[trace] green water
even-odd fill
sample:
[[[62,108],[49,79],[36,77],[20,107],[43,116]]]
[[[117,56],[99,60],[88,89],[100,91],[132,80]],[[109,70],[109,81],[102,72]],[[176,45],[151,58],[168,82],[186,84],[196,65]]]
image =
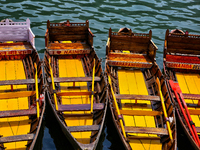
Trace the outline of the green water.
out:
[[[40,54],[40,58],[43,58],[44,54],[43,54],[45,45],[44,42],[44,37],[46,29],[46,21],[49,20],[53,22],[62,22],[68,20],[72,22],[85,22],[88,18],[91,30],[96,37],[94,39],[94,47],[99,57],[103,59],[102,64],[104,69],[105,54],[105,50],[109,27],[114,31],[118,31],[118,29],[125,26],[132,29],[133,32],[147,33],[151,29],[153,33],[152,39],[158,48],[156,56],[157,62],[162,70],[162,66],[163,48],[166,29],[173,29],[177,28],[195,34],[200,34],[200,0],[164,0],[166,1],[158,0],[92,0],[50,0],[45,0],[41,1],[35,0],[29,0],[25,1],[21,0],[0,0],[0,20],[7,18],[9,18],[15,21],[25,21],[27,17],[31,20],[31,25],[33,33],[35,34],[36,48]],[[53,122],[56,120],[51,120],[51,116],[49,115],[44,119],[49,125],[44,126],[44,137],[42,141],[42,149],[65,149],[70,148],[69,143],[65,142],[65,140],[58,126]],[[102,136],[102,142],[99,147],[99,149],[121,149],[121,144],[116,137],[115,131],[112,126],[109,116],[108,117],[107,125],[105,128],[105,132]],[[184,137],[183,133],[180,137]],[[107,129],[111,130],[113,131],[108,131]],[[185,141],[181,142],[185,144]],[[178,149],[184,149],[183,147]]]

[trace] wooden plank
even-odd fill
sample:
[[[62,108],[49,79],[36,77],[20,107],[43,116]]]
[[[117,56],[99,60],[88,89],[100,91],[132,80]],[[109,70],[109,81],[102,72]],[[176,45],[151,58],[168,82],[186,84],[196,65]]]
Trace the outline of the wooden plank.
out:
[[[88,28],[85,26],[51,26],[49,29],[49,33],[51,34],[52,33],[61,32],[59,33],[65,32],[67,34],[68,32],[72,33],[71,32],[75,33],[74,32],[76,33],[83,32],[87,31]]]
[[[66,41],[81,40],[87,40],[87,35],[57,35],[51,36],[50,34],[50,40],[53,41]]]
[[[90,52],[90,48],[86,49],[61,49],[57,50],[51,49],[48,50],[50,55],[66,55],[69,54],[67,55],[76,54],[89,54]]]
[[[190,50],[186,49],[182,49],[184,48],[181,49],[169,48],[168,48],[167,47],[167,52],[172,53],[176,53],[187,54],[200,55],[200,51],[196,50],[188,49]]]
[[[191,115],[200,115],[200,109],[189,109],[190,116]]]
[[[55,94],[57,94],[57,96],[89,96],[93,93],[91,92],[59,92]]]
[[[184,93],[183,95],[184,99],[191,99],[196,100],[200,100],[200,95],[198,94],[186,94]]]
[[[16,85],[31,84],[35,84],[35,79],[23,79],[19,80],[2,80],[0,81],[0,85]],[[38,83],[40,83],[40,79],[38,79]]]
[[[89,48],[91,47],[87,44],[77,43],[51,43],[50,45],[49,43],[48,49],[82,49]]]
[[[123,61],[115,61],[109,60],[107,61],[110,66],[114,66],[127,67],[143,68],[151,68],[152,67],[152,63],[146,62],[133,62],[129,61],[131,62]]]
[[[159,128],[145,127],[139,127],[125,126],[125,132],[128,133],[138,133],[153,134],[164,135],[168,135],[168,133],[167,129],[163,128]]]
[[[197,134],[198,133],[200,133],[200,127],[196,127]]]
[[[32,108],[34,109],[26,109],[22,110],[24,109],[18,110],[14,110],[4,111],[0,111],[0,118],[14,117],[23,116],[36,115],[37,113],[36,112],[36,108]]]
[[[58,105],[58,111],[90,111],[90,104],[73,104],[71,105]],[[103,110],[104,108],[104,104],[102,103],[95,103],[93,107],[94,112],[95,111],[99,110]]]
[[[80,114],[61,114],[65,117],[69,117],[67,118],[72,117],[81,117],[85,119],[86,118],[87,118],[91,119],[93,116],[93,114],[89,113],[90,114],[84,113]]]
[[[189,107],[200,108],[200,105],[196,104],[187,103],[187,107]]]
[[[152,63],[152,62],[149,58],[145,57],[147,58],[130,58],[127,56],[123,56],[125,57],[109,57],[109,59],[107,60],[112,61],[126,61],[124,62],[128,61],[126,62],[139,63]],[[134,55],[133,53],[132,55]]]
[[[126,103],[122,104],[122,107],[131,107],[140,108],[147,107],[147,104],[145,103]]]
[[[56,83],[63,82],[92,82],[92,77],[61,77],[59,78],[54,78],[54,82]],[[99,82],[101,80],[100,77],[95,77],[94,80],[95,82]],[[51,78],[48,78],[48,82],[52,83],[51,82]]]
[[[118,57],[122,57],[135,58],[140,58],[144,59],[148,58],[148,56],[143,54],[135,54],[131,53],[133,54],[129,53],[118,53],[110,52],[108,56],[109,57],[114,57],[114,58]]]
[[[98,131],[100,129],[100,125],[88,125],[84,126],[72,126],[68,127],[68,130],[71,132],[79,132],[92,131]]]
[[[35,91],[21,91],[17,92],[12,92],[0,93],[0,99],[9,99],[13,98],[26,97],[33,96],[35,93]]]
[[[1,50],[0,53],[0,55],[23,55],[32,54],[32,50]]]
[[[147,140],[160,140],[160,137],[158,136],[138,136],[134,135],[130,135],[129,134],[128,139],[134,139]]]
[[[26,134],[22,135],[18,135],[14,136],[2,137],[0,139],[0,143],[8,143],[13,142],[24,141],[33,140],[35,135],[33,134]]]
[[[15,42],[13,43],[0,43],[0,47],[3,46],[10,46],[23,45],[30,45],[30,43],[28,42]]]
[[[88,34],[88,31],[86,30],[76,32],[78,31],[75,32],[73,31],[59,30],[54,30],[49,33],[53,36],[54,35],[78,35],[76,34],[80,35],[84,35]]]
[[[141,37],[132,36],[128,36],[120,35],[122,36],[116,35],[112,35],[110,39],[111,39],[111,43],[114,42],[121,42],[136,43],[144,43],[142,44],[147,43],[151,42],[150,41],[150,38],[149,37],[139,36]]]
[[[200,42],[200,38],[190,37],[183,37],[185,36],[181,37],[169,36],[167,38],[167,43],[172,43],[170,42],[175,43],[173,42],[180,43],[186,43],[195,44],[199,44]]]
[[[187,63],[191,63],[200,64],[200,58],[195,56],[186,56],[172,55],[166,55],[166,61],[171,62],[176,62]]]
[[[188,43],[182,43],[172,42],[168,42],[167,47],[167,48],[180,49],[196,50],[199,50],[200,48],[200,43],[192,44],[187,42]],[[198,41],[200,42],[200,40]]]
[[[200,70],[200,64],[190,64],[182,63],[170,62],[166,62],[166,66],[169,68],[173,68],[184,69],[189,69]]]
[[[122,99],[120,100],[127,99],[142,100],[156,101],[160,101],[160,97],[158,96],[143,95],[139,95],[125,94],[115,94],[117,100],[118,99]]]
[[[137,116],[155,116],[160,115],[163,113],[160,111],[152,111],[138,110],[120,110],[120,113],[124,115]]]
[[[137,52],[143,52],[143,53],[148,51],[148,48],[149,44],[147,43],[131,43],[122,41],[120,42],[115,42],[111,41],[111,50],[127,50]]]

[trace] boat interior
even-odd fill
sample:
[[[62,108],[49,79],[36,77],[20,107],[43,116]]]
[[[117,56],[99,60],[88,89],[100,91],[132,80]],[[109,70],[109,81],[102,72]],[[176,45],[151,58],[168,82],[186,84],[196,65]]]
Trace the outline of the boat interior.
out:
[[[160,139],[164,136],[168,136],[168,132],[164,125],[162,107],[160,101],[158,85],[156,83],[156,78],[162,79],[161,85],[163,88],[164,84],[163,77],[161,77],[161,73],[158,67],[154,61],[155,56],[155,52],[157,48],[151,40],[151,31],[147,34],[133,33],[129,29],[127,33],[112,32],[110,28],[109,35],[107,46],[107,52],[106,73],[110,76],[112,81],[112,85],[119,108],[120,114],[124,117],[120,118],[116,113],[115,116],[116,120],[122,119],[125,132],[127,136],[127,140],[132,150],[133,149],[139,149],[143,150],[150,149],[152,150],[161,149],[164,147],[173,147],[175,143],[166,142]],[[173,116],[173,109],[170,105],[170,100],[168,99],[168,104],[166,104],[170,116]],[[168,94],[166,94],[167,89],[164,88],[165,98],[170,98]],[[175,131],[175,126],[173,126],[174,122],[173,121],[172,126],[173,131]],[[112,106],[114,110],[116,106]]]
[[[167,76],[168,74],[168,79],[171,79],[177,82],[178,82],[179,85],[183,94],[185,101],[186,102],[192,119],[195,124],[197,132],[200,136],[200,129],[199,131],[200,123],[200,119],[199,121],[200,113],[200,87],[199,89],[200,77],[199,73],[200,65],[200,54],[199,50],[200,46],[200,39],[198,35],[187,34],[183,33],[170,33],[168,29],[166,32],[165,46],[164,53],[164,62],[165,72]]]
[[[71,23],[67,22],[58,24],[48,22],[47,25],[46,42],[47,50],[45,55],[46,71],[49,77],[51,76],[49,69],[50,68],[49,61],[51,58],[51,64],[53,72],[53,76],[56,87],[56,94],[58,98],[58,110],[62,116],[62,120],[63,120],[70,131],[73,137],[79,142],[83,144],[89,144],[95,141],[97,135],[100,128],[99,128],[102,121],[102,117],[104,116],[104,104],[106,96],[106,91],[104,78],[102,72],[101,63],[98,58],[93,49],[93,45],[92,40],[93,35],[89,28],[88,21],[77,28],[77,23]],[[93,108],[91,108],[91,103],[93,103]]]
[[[38,123],[36,107],[35,108],[36,102],[35,75],[34,62],[36,62],[38,70],[39,92],[41,92],[43,83],[42,76],[41,64],[39,62],[39,57],[36,51],[32,45],[33,43],[28,40],[28,35],[26,37],[23,33],[25,33],[28,34],[27,30],[28,25],[24,22],[26,25],[20,26],[19,23],[16,28],[14,21],[12,24],[3,24],[3,26],[11,30],[4,37],[0,36],[0,71],[1,69],[0,78],[0,137],[1,135],[0,142],[0,149],[15,150],[26,149],[30,146],[34,138]],[[14,35],[19,29],[22,33],[22,35]],[[5,32],[5,28],[0,28],[1,33]],[[13,40],[9,39],[13,36]],[[22,27],[24,27],[24,32],[23,32]]]

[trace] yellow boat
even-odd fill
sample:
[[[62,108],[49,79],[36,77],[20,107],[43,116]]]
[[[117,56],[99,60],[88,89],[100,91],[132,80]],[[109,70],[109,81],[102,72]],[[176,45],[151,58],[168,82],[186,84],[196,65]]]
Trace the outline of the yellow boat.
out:
[[[72,23],[68,21],[61,23],[51,23],[47,20],[47,31],[45,36],[46,44],[46,48],[44,60],[45,62],[45,71],[47,83],[51,86],[48,87],[47,97],[48,101],[63,132],[72,144],[75,149],[96,149],[100,136],[102,132],[107,108],[107,85],[104,79],[101,63],[96,54],[93,47],[93,35],[89,28],[89,22],[81,23]]]
[[[178,29],[176,29],[169,32],[169,30],[166,31],[164,51],[164,71],[168,81],[167,80],[169,90],[172,100],[176,107],[176,112],[181,125],[189,140],[193,147],[191,149],[199,150],[200,148],[199,142],[200,130],[200,110],[199,112],[200,104],[200,86],[199,88],[200,80],[200,74],[199,76],[200,70],[200,35],[189,34],[188,31],[184,32]],[[176,90],[175,88],[175,92],[169,83],[173,81],[176,85]],[[175,96],[176,91],[183,96],[177,99]],[[181,105],[178,105],[178,100],[181,100]],[[184,101],[187,104],[184,107]],[[181,110],[181,106],[184,108]],[[184,114],[188,115],[184,117]],[[188,108],[188,114],[187,110]]]
[[[129,28],[122,28],[117,32],[113,32],[110,28],[109,35],[106,47],[106,64],[105,69],[110,86],[108,94],[109,96],[109,108],[110,108],[114,124],[117,130],[125,149],[130,150],[177,150],[176,125],[175,112],[167,89],[165,80],[158,66],[155,61],[155,55],[157,48],[151,39],[152,34],[151,29],[148,34],[140,33],[133,33]]]
[[[36,143],[41,126],[43,115],[45,110],[45,106],[43,84],[43,78],[40,60],[37,52],[35,48],[34,37],[35,37],[30,28],[30,20],[28,19],[24,22],[12,22],[8,19],[6,19],[2,22],[0,22],[0,71],[1,69],[0,78],[0,144],[0,149],[13,150],[23,150],[27,149],[31,150],[35,148]]]

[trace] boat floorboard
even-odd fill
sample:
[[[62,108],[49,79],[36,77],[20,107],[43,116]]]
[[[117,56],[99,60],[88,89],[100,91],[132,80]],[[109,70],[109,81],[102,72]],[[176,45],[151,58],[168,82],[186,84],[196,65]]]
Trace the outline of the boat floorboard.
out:
[[[58,60],[59,66],[59,77],[85,77],[85,75],[81,59],[60,59]],[[80,116],[82,117],[66,117],[65,115],[65,121],[68,127],[69,126],[82,126],[93,125],[93,120],[92,116],[90,116],[86,115],[86,117]],[[90,99],[88,95],[84,96],[79,96],[62,96],[62,105],[65,105],[70,104],[68,105],[75,104],[90,104]],[[75,82],[75,86],[80,86],[80,89],[77,89],[67,88],[73,86],[73,82],[66,82],[64,83],[60,83],[61,88],[61,92],[88,92],[87,83],[88,82]],[[86,131],[88,132],[72,132],[71,134],[81,143],[85,144],[89,144],[90,142],[91,131]],[[69,112],[63,112],[66,114],[88,114],[91,112],[89,111],[73,111]]]
[[[0,133],[3,137],[20,135],[25,134],[27,134],[30,130],[30,125],[29,123],[30,121],[28,116],[23,116],[19,117],[1,118],[0,119]],[[0,69],[1,71],[0,76],[0,80],[11,80],[22,79],[26,79],[23,65],[22,60],[10,60],[8,61],[0,61]],[[17,110],[25,109],[29,109],[28,102],[28,97],[20,97],[22,98],[2,99],[0,101],[0,111]],[[21,141],[23,142],[18,142],[6,143],[3,145],[9,149],[25,149],[26,147],[27,141]],[[27,89],[27,85],[13,85],[13,89],[16,90],[14,89],[22,90]],[[9,85],[2,85],[4,86],[0,86],[0,92],[5,92],[5,90],[11,90],[11,86]]]
[[[118,74],[119,88],[120,94],[127,94],[144,95],[148,95],[148,92],[146,87],[145,80],[143,74],[140,70],[126,70],[120,69],[122,70],[118,70]],[[155,123],[154,117],[152,116],[131,116],[123,115],[124,117],[125,126],[130,127],[147,127],[156,128]],[[159,139],[157,140],[151,140],[147,138],[148,139],[130,139],[129,145],[130,144],[132,148],[132,149],[149,150],[153,150],[162,149],[162,144],[161,144]],[[137,100],[137,103],[143,103],[148,104],[148,107],[135,108],[133,107],[122,107],[122,110],[143,110],[152,111],[152,109],[150,105],[150,101],[141,100]],[[144,137],[151,137],[153,138],[158,136],[154,134],[142,134],[130,133],[130,135],[132,135]],[[120,102],[122,103],[135,103],[135,100],[125,99]]]
[[[189,94],[199,94],[200,96],[200,86],[199,88],[200,82],[200,76],[199,74],[183,73],[176,73],[176,76],[180,87],[182,91],[182,93]],[[198,115],[191,115],[191,117],[193,121],[194,122],[196,127],[200,127],[200,114]],[[191,104],[198,104],[198,100],[185,99],[185,102]],[[187,108],[189,109],[193,109],[200,110],[200,108],[190,107]]]

